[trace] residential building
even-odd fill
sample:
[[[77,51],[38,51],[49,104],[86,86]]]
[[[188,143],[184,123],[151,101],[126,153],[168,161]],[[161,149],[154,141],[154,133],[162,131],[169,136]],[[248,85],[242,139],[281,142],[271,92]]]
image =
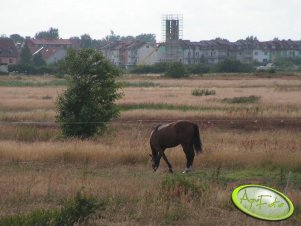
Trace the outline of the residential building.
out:
[[[262,42],[259,41],[255,38],[249,38],[245,40],[240,40],[233,42],[224,39],[216,38],[218,39],[196,42],[192,42],[189,40],[170,40],[157,45],[134,41],[130,42],[117,42],[111,43],[102,48],[105,57],[114,64],[126,68],[135,65],[149,65],[158,62],[181,62],[184,64],[196,64],[205,63],[214,64],[219,63],[227,59],[234,59],[244,63],[251,63],[256,62],[265,65],[272,62],[277,58],[282,57],[301,57],[301,41],[283,40],[278,40]]]
[[[59,61],[65,58],[67,54],[67,50],[71,48],[78,50],[80,49],[79,44],[77,40],[67,39],[56,39],[52,40],[44,39],[26,39],[25,43],[28,47],[33,55],[40,54],[42,55],[42,57],[48,65],[57,63]]]
[[[5,64],[9,65],[12,64],[16,64],[18,60],[18,52],[14,43],[12,39],[8,38],[0,38],[0,64]]]
[[[115,65],[126,68],[131,67],[135,65],[148,65],[156,63],[157,57],[156,52],[157,54],[157,49],[154,43],[150,43],[138,41],[126,41],[128,42],[119,41],[117,42],[108,44],[101,49],[106,59]]]

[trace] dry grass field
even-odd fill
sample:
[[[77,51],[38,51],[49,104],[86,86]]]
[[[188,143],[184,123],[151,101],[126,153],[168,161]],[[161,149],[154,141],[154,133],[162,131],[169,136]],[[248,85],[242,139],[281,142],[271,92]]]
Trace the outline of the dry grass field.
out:
[[[123,98],[118,101],[122,111],[119,119],[111,123],[106,135],[88,140],[63,140],[55,123],[55,102],[57,95],[65,89],[64,83],[53,77],[0,77],[0,217],[29,214],[38,209],[59,209],[65,199],[73,197],[79,192],[103,202],[104,208],[99,210],[83,225],[281,225],[281,222],[267,222],[254,219],[245,215],[236,209],[231,201],[231,193],[238,185],[254,183],[269,186],[281,191],[285,191],[295,206],[295,213],[291,218],[283,222],[283,225],[301,225],[301,76],[280,76],[273,78],[261,78],[257,76],[242,76],[224,75],[225,76],[201,77],[178,80],[169,79],[152,76],[129,76],[119,79],[125,85]],[[158,172],[152,173],[149,156],[150,150],[148,142],[153,125],[179,119],[191,119],[199,124],[204,145],[204,152],[196,157],[193,172],[182,175],[185,164],[184,154],[180,147],[165,151],[176,172],[172,175],[168,175],[166,163],[162,162]],[[214,95],[198,96],[191,95],[194,89],[207,89],[216,91]],[[232,103],[228,100],[258,95],[259,99],[253,102]]]

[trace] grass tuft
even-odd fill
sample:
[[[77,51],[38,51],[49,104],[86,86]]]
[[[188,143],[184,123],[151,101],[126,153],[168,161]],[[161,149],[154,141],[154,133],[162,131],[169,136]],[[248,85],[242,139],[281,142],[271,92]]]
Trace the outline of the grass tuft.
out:
[[[216,91],[215,90],[203,89],[197,88],[193,90],[192,91],[192,95],[197,96],[204,96],[215,95],[216,93]]]
[[[223,102],[233,104],[238,104],[251,103],[255,103],[259,101],[260,100],[260,96],[256,96],[252,95],[251,96],[243,97],[226,98],[225,98],[221,101]]]

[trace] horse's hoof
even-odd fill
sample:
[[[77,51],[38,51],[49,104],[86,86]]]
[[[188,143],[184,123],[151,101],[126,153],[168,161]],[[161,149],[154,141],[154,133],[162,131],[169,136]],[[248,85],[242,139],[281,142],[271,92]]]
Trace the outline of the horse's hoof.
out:
[[[184,174],[188,173],[193,169],[189,168],[186,168],[182,173]]]

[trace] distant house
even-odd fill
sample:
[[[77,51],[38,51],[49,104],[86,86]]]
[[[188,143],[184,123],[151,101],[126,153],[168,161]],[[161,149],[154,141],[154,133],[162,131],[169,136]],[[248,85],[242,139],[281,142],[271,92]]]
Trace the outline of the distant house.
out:
[[[151,65],[155,63],[156,63],[157,57],[156,53],[157,49],[154,43],[139,42],[135,42],[127,47],[127,53],[128,57],[127,66],[140,65]]]
[[[47,65],[49,65],[53,64],[58,63],[58,61],[63,59],[65,58],[67,54],[67,50],[59,48],[45,48],[43,47],[34,53],[33,52],[33,56],[37,54],[41,54],[43,58]]]
[[[18,52],[14,43],[12,39],[8,38],[0,38],[0,64],[5,64],[9,65],[12,64],[16,64],[18,60]]]
[[[136,65],[148,65],[156,63],[157,58],[156,53],[156,48],[155,44],[138,41],[128,41],[124,42],[119,40],[118,42],[110,43],[100,49],[105,57],[105,58],[115,65],[126,68]]]
[[[57,62],[65,58],[67,54],[67,50],[71,48],[78,50],[79,48],[79,44],[77,40],[63,39],[56,39],[52,40],[44,39],[28,39],[24,42],[28,47],[33,55],[37,54],[41,54],[47,65],[58,63]]]

